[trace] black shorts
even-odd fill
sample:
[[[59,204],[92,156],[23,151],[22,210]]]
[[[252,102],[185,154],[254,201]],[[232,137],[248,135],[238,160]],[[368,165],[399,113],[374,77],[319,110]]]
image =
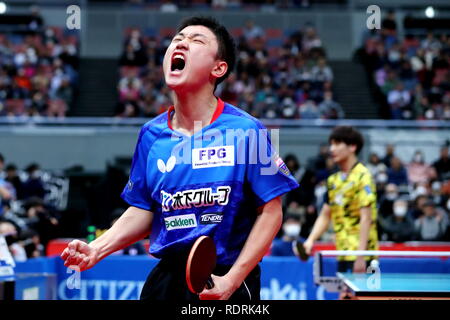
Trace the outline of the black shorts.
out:
[[[182,259],[174,260],[162,259],[154,268],[148,276],[141,293],[140,299],[146,301],[163,301],[167,300],[172,301],[200,301],[199,296],[190,292],[187,286],[185,269],[186,265],[186,260]],[[228,301],[260,301],[260,268],[258,264],[249,274],[242,284],[233,294]],[[220,276],[225,275],[232,266],[223,266],[217,265],[213,274]]]

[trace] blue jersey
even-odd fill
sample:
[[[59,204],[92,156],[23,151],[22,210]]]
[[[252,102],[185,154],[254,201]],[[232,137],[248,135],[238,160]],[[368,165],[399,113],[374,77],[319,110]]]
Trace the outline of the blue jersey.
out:
[[[217,263],[223,265],[232,265],[237,258],[251,230],[257,216],[257,208],[278,196],[298,187],[297,183],[281,159],[274,150],[267,130],[258,120],[239,109],[218,99],[218,104],[211,123],[191,136],[187,136],[170,128],[170,118],[174,111],[173,107],[144,125],[140,132],[133,159],[129,180],[122,193],[122,197],[128,204],[154,213],[150,241],[150,253],[157,258],[175,255],[180,252],[188,250],[199,236],[207,235],[213,238],[217,249]]]

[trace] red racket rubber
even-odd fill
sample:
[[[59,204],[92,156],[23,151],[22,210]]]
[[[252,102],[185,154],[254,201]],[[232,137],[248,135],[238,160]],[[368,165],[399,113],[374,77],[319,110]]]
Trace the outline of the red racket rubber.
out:
[[[210,290],[214,285],[211,275],[216,265],[216,261],[217,257],[216,253],[216,249],[213,239],[207,236],[201,236],[196,240],[191,249],[187,260],[186,269],[186,282],[188,287],[191,292],[197,294],[203,291],[205,286]]]

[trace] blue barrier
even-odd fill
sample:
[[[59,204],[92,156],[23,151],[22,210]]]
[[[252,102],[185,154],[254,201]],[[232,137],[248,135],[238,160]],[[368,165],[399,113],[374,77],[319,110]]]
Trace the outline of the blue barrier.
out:
[[[147,276],[158,260],[144,256],[110,256],[99,263],[93,268],[78,274],[64,266],[62,261],[59,257],[41,258],[36,258],[16,265],[15,273],[24,272],[44,272],[57,274],[57,298],[64,300],[129,300],[138,299],[143,285]],[[266,300],[328,300],[337,298],[337,293],[326,292],[323,287],[315,285],[313,281],[313,259],[303,262],[294,257],[265,257],[261,263],[262,272],[261,281],[261,299]],[[450,273],[450,259],[430,258],[423,259],[411,258],[382,258],[380,264],[381,272],[413,272]],[[324,269],[329,276],[336,271],[336,262],[334,258],[324,258]],[[78,290],[73,284],[78,281]]]
[[[57,294],[56,290],[57,286],[57,275],[54,273],[47,273],[16,273],[15,278],[15,300],[57,300]]]

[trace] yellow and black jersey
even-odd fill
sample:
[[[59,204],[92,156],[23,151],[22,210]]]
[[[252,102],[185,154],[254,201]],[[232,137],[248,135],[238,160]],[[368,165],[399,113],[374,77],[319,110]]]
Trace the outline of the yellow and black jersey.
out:
[[[370,207],[372,210],[372,221],[369,234],[367,250],[378,250],[377,219],[376,194],[376,187],[372,176],[369,170],[362,164],[358,162],[347,175],[340,171],[328,177],[327,182],[327,186],[326,203],[330,206],[333,225],[336,236],[336,250],[358,250],[360,234],[360,209],[364,207]],[[340,256],[337,260],[354,261],[357,256]],[[364,257],[368,260],[372,257]]]

